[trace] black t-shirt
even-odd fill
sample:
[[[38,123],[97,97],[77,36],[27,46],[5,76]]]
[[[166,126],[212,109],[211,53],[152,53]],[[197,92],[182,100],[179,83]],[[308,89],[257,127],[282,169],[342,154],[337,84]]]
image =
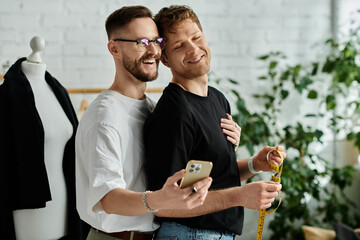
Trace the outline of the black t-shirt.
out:
[[[219,91],[212,87],[208,87],[208,97],[203,97],[186,91],[176,84],[170,83],[163,93],[154,111],[147,119],[144,128],[146,155],[146,160],[145,162],[148,186],[150,190],[157,190],[161,188],[169,176],[178,171],[185,168],[188,161],[193,159],[198,160],[205,160],[213,162],[213,169],[210,176],[214,179],[210,189],[222,189],[241,185],[234,149],[234,145],[228,141],[220,126],[220,118],[226,118],[225,113],[230,113],[230,107],[225,97]],[[226,230],[240,235],[242,233],[244,212],[243,207],[234,207],[225,210],[197,217],[189,218],[162,218],[159,220],[173,221],[191,227],[195,228],[219,230]]]

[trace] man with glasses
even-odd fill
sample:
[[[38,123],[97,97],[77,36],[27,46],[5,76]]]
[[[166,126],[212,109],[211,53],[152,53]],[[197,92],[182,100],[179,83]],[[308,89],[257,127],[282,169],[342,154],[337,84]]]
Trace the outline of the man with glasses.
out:
[[[202,204],[212,180],[207,178],[194,184],[198,193],[193,193],[191,188],[180,189],[177,182],[184,176],[184,170],[180,171],[169,177],[161,189],[151,192],[146,190],[143,162],[143,139],[142,130],[145,119],[154,108],[155,103],[144,94],[147,81],[151,81],[157,78],[159,59],[166,42],[164,38],[159,37],[157,29],[149,9],[141,6],[121,8],[110,15],[106,22],[106,29],[108,36],[108,50],[112,54],[116,68],[115,79],[109,90],[102,92],[90,105],[81,120],[76,134],[76,183],[77,209],[81,218],[92,227],[87,239],[152,239],[152,233],[159,227],[153,220],[155,211],[169,209],[191,209]]]
[[[149,177],[148,181],[150,189],[155,190],[160,188],[168,176],[185,167],[188,161],[192,159],[213,161],[213,168],[211,175],[213,182],[205,200],[204,204],[191,210],[161,210],[154,214],[161,217],[161,226],[157,235],[157,239],[234,239],[236,235],[241,235],[243,226],[244,211],[243,207],[254,209],[264,209],[269,208],[281,189],[281,185],[275,182],[265,181],[254,182],[241,186],[241,182],[259,171],[270,171],[271,168],[267,161],[267,154],[273,163],[279,165],[281,161],[280,153],[285,158],[284,148],[280,146],[276,147],[265,147],[257,154],[249,159],[237,160],[233,145],[227,140],[222,127],[218,122],[220,118],[224,118],[230,111],[230,106],[223,94],[208,85],[208,73],[210,69],[211,52],[196,14],[187,6],[171,6],[162,10],[154,17],[160,34],[167,39],[167,43],[162,52],[161,60],[164,65],[170,68],[173,76],[171,82],[165,89],[154,111],[148,118],[144,126],[146,155],[146,168]],[[233,123],[233,129],[238,127]]]

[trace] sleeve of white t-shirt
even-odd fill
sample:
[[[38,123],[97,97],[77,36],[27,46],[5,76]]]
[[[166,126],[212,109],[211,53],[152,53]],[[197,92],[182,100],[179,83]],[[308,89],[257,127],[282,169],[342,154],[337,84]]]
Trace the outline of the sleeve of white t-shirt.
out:
[[[120,147],[121,141],[120,135],[115,128],[103,123],[104,124],[99,124],[91,129],[87,134],[85,139],[86,143],[86,150],[88,162],[87,171],[89,179],[89,189],[87,199],[87,207],[88,211],[98,212],[103,210],[101,206],[100,201],[107,193],[116,188],[126,188],[126,184],[124,180],[122,155]]]

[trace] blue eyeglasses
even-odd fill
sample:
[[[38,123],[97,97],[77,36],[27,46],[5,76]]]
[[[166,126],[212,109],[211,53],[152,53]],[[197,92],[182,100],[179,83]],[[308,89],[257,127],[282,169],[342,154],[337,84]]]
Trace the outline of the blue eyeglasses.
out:
[[[145,52],[149,46],[152,41],[157,50],[161,50],[164,48],[167,41],[165,38],[158,38],[154,40],[150,40],[146,38],[142,38],[142,39],[135,40],[119,39],[113,39],[113,41],[131,42],[136,42],[138,48],[141,52]]]

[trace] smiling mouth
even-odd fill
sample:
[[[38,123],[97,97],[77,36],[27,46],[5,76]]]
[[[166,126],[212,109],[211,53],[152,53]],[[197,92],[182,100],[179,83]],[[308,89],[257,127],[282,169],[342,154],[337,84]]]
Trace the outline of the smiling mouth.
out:
[[[197,58],[188,62],[189,63],[195,63],[200,61],[203,56],[202,54],[201,56],[200,56]]]
[[[145,64],[154,64],[156,62],[155,59],[149,59],[141,61]]]

